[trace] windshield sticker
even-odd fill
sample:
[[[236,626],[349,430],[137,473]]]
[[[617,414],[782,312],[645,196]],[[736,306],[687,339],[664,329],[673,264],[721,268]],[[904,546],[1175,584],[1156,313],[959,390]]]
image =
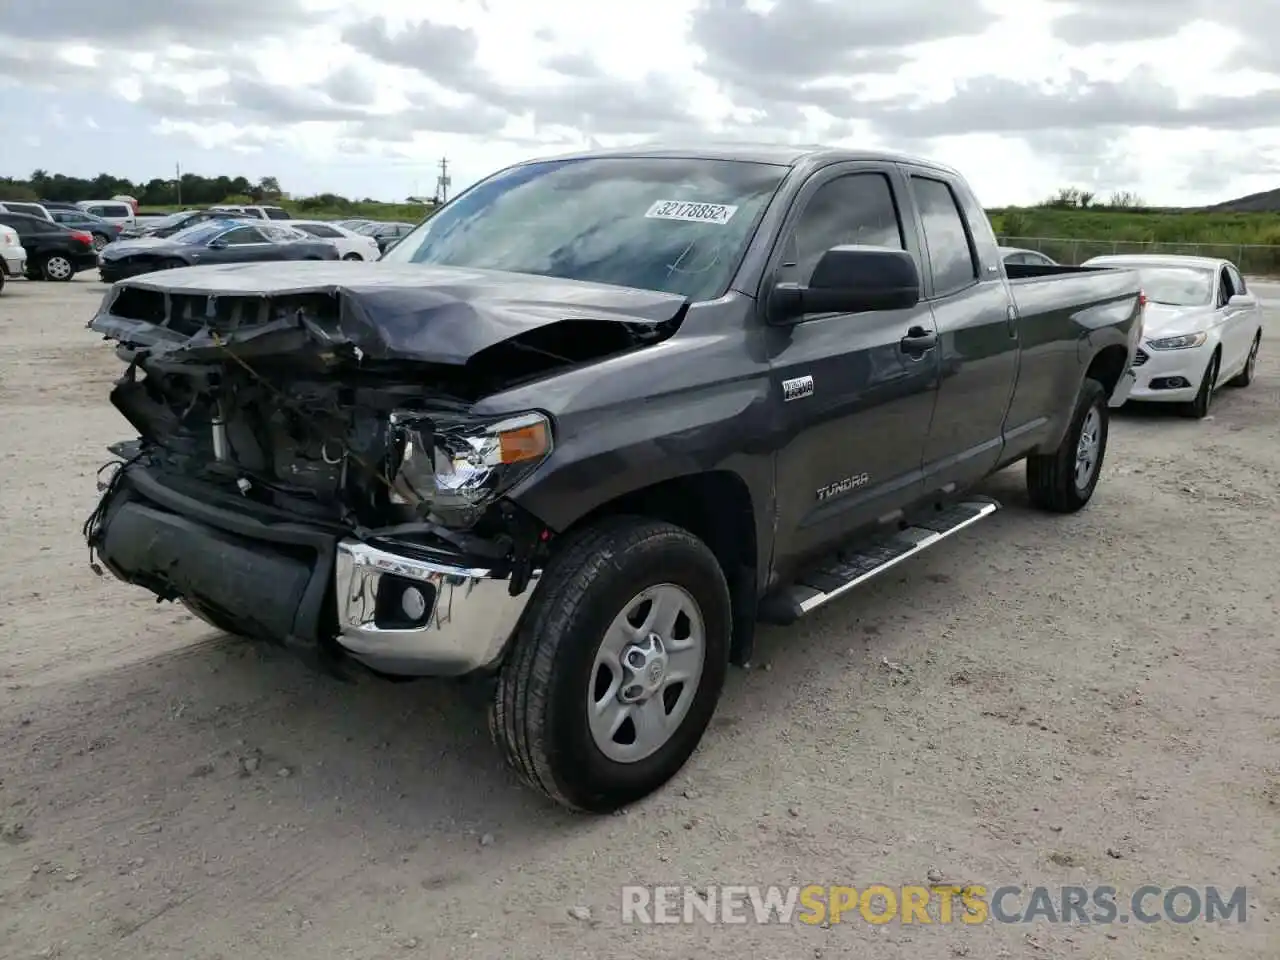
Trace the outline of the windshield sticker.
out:
[[[713,203],[703,203],[667,200],[659,200],[652,205],[645,214],[645,218],[651,218],[726,225],[737,211],[738,206]]]

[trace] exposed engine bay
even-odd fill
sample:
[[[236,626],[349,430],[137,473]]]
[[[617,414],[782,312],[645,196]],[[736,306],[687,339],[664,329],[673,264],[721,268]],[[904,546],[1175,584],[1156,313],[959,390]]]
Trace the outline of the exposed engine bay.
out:
[[[657,342],[674,332],[685,306],[677,297],[542,278],[480,282],[475,273],[411,267],[402,272],[373,265],[313,263],[201,269],[121,282],[108,294],[90,327],[117,343],[127,371],[111,392],[112,402],[137,430],[139,440],[111,448],[128,463],[144,466],[152,478],[195,496],[225,498],[293,521],[337,525],[362,537],[420,534],[438,537],[475,556],[510,557],[514,542],[547,535],[501,497],[551,455],[554,425],[534,409],[498,418],[471,415],[476,400],[555,371]],[[366,284],[295,287],[278,294],[254,288],[289,272],[335,274]],[[600,299],[599,318],[565,319],[561,299],[580,304],[585,290]],[[177,282],[193,273],[201,285]]]

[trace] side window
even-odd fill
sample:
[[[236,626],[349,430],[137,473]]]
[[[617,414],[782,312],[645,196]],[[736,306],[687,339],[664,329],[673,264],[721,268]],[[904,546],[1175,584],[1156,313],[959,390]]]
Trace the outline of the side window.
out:
[[[107,216],[106,208],[99,206],[90,206],[86,212],[96,216]]]
[[[1220,271],[1220,277],[1218,301],[1218,306],[1225,306],[1228,301],[1234,292],[1232,281],[1228,269],[1224,266]]]
[[[1244,294],[1248,292],[1245,282],[1242,276],[1235,267],[1228,265],[1226,268],[1231,279],[1233,288],[1235,294]]]
[[[979,275],[977,257],[960,208],[949,185],[943,181],[913,175],[911,179],[924,230],[933,279],[933,296],[944,297],[962,290],[976,282]]]
[[[1027,255],[1022,253],[1014,253],[1005,257],[1005,263],[1008,265],[1016,265],[1027,264],[1029,261]]]
[[[261,243],[265,240],[255,227],[247,226],[231,230],[220,237],[227,245],[241,245]]]
[[[832,247],[853,244],[906,249],[899,216],[890,181],[886,174],[869,172],[844,175],[822,185],[811,197],[787,240],[782,267],[784,278],[806,284],[822,255]]]
[[[326,225],[318,224],[309,224],[298,228],[316,237],[326,238],[341,238],[343,235],[338,231]]]

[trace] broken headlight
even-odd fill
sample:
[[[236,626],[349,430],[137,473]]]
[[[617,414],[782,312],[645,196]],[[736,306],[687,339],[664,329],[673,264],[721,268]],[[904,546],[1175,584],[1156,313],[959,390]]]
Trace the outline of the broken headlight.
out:
[[[532,473],[552,451],[551,421],[542,414],[530,412],[507,417],[483,419],[449,414],[398,411],[389,416],[391,503],[410,505],[422,516],[451,528],[463,529],[473,525],[490,503]]]

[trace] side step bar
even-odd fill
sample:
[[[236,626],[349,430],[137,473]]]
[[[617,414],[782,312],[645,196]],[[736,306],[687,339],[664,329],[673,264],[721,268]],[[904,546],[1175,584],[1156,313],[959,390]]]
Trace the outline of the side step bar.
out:
[[[868,580],[996,512],[1000,506],[995,500],[975,497],[911,518],[905,527],[846,548],[812,570],[800,576],[795,583],[772,594],[762,604],[759,617],[766,623],[785,625],[795,621],[854,589]]]

